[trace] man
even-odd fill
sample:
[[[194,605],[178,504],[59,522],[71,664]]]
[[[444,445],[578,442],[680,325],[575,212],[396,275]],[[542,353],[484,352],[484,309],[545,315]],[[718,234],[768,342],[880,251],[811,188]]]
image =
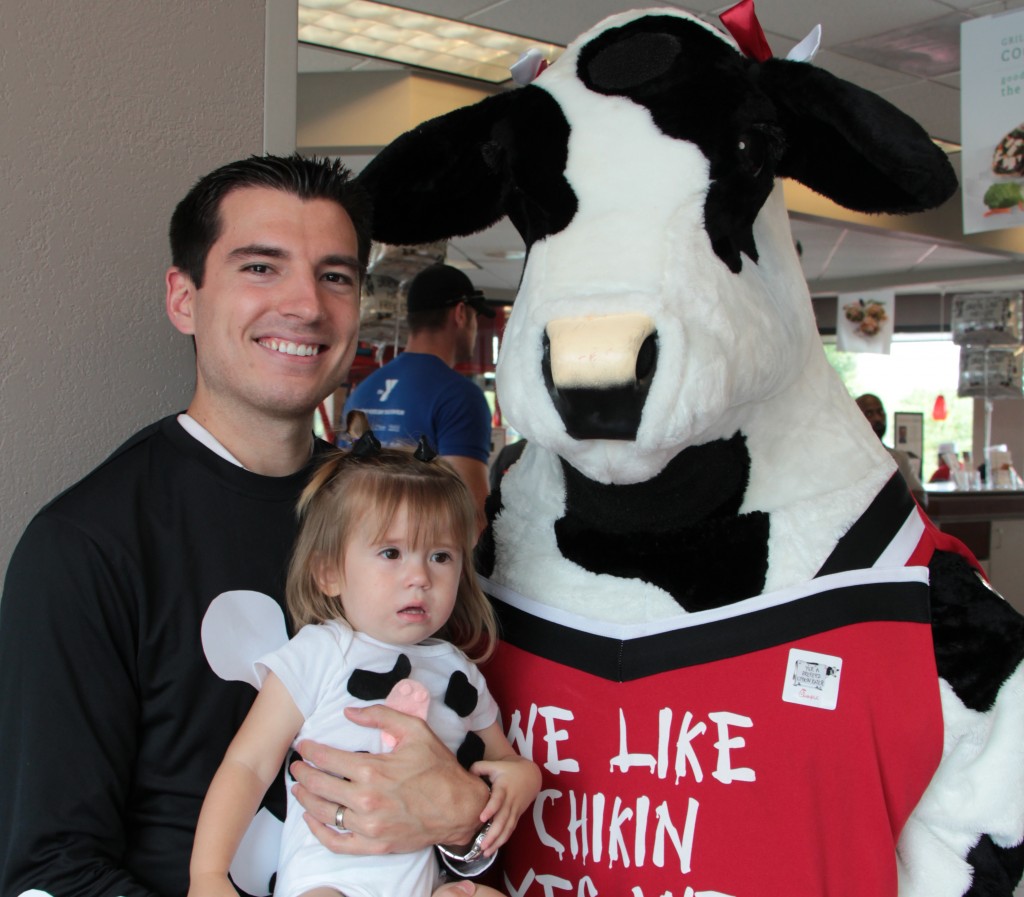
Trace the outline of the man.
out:
[[[915,473],[909,456],[906,452],[888,447],[883,445],[896,463],[912,494],[919,504],[923,507],[927,507],[927,494],[921,482]],[[881,442],[887,429],[887,416],[884,406],[879,398],[873,394],[862,394],[855,401]]]
[[[387,444],[414,443],[424,434],[432,446],[455,468],[470,490],[477,507],[479,528],[485,525],[483,505],[489,491],[487,467],[491,441],[490,412],[480,387],[453,370],[454,365],[472,359],[477,339],[477,315],[496,316],[464,273],[450,266],[437,264],[424,270],[413,279],[407,294],[407,317],[410,333],[404,352],[365,379],[351,395],[345,410],[363,410],[378,437]]]
[[[173,326],[196,341],[196,390],[185,414],[165,418],[135,435],[98,468],[46,507],[31,521],[12,558],[0,607],[0,750],[5,765],[0,791],[0,895],[45,892],[55,897],[185,895],[194,825],[208,784],[255,695],[250,661],[285,640],[282,584],[295,529],[294,504],[318,447],[310,435],[311,413],[344,377],[356,348],[360,277],[370,248],[367,201],[340,164],[290,157],[251,158],[225,166],[200,180],[178,206],[171,221],[172,266],[166,274],[166,309]],[[351,781],[345,783],[298,761],[290,766],[315,829],[338,850],[375,853],[471,839],[487,794],[485,784],[462,772],[424,726],[380,708],[365,711],[361,722],[398,733],[399,747],[388,757],[357,756],[315,745],[302,746],[308,760]],[[242,865],[250,894],[266,894],[276,859],[264,846]],[[275,787],[249,833],[276,836],[283,810],[283,786]],[[334,821],[340,797],[349,802],[344,824],[355,832],[341,843],[316,820]],[[454,802],[441,825],[429,823],[448,800]]]

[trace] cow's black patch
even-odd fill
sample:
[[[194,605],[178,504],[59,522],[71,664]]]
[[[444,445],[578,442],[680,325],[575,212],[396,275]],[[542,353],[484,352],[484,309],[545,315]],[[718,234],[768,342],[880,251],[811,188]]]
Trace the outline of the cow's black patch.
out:
[[[758,254],[753,235],[753,223],[774,186],[776,164],[783,153],[784,143],[773,103],[757,86],[756,65],[699,24],[675,17],[651,15],[603,33],[580,50],[577,69],[580,80],[594,92],[628,98],[649,110],[657,127],[669,137],[694,143],[709,160],[711,182],[705,202],[705,227],[715,254],[735,273],[742,269],[741,253],[756,262]]]
[[[493,525],[495,519],[503,508],[500,483],[495,485],[485,501],[484,507],[487,521],[487,526],[479,538],[474,551],[474,564],[478,573],[488,577],[492,575],[495,564],[495,545]]]
[[[1020,881],[1024,867],[1024,844],[1011,848],[1001,848],[994,843],[990,836],[984,834],[967,856],[967,861],[974,871],[971,886],[963,897],[993,897],[993,895],[1010,895]]]
[[[750,460],[744,437],[738,433],[731,438],[684,449],[652,480],[630,485],[610,485],[594,482],[562,460],[566,484],[566,515],[554,524],[560,553],[591,572],[644,580],[667,590],[685,610],[692,612],[731,603],[761,593],[768,569],[769,516],[762,512],[739,514],[749,476]]]
[[[348,681],[348,690],[351,695],[362,700],[385,700],[394,686],[400,681],[408,677],[411,671],[411,664],[409,658],[401,653],[396,660],[392,670],[385,672],[375,672],[358,669],[353,672]]]
[[[526,88],[516,93],[521,100],[510,108],[508,116],[493,124],[491,141],[486,147],[492,166],[504,176],[507,186],[505,198],[505,212],[522,237],[528,249],[534,243],[566,228],[576,214],[579,201],[565,177],[570,128],[561,107],[548,93],[537,88]]]
[[[985,712],[991,708],[1002,685],[1024,660],[1024,620],[1007,602],[984,585],[971,565],[959,554],[936,551],[929,565],[932,603],[932,631],[939,676],[947,681],[964,704],[973,711]]]
[[[678,35],[662,31],[644,30],[629,31],[608,41],[598,38],[584,50],[588,57],[585,82],[593,89],[603,92],[619,93],[641,88],[657,79],[668,75],[682,49]]]
[[[462,718],[466,717],[475,710],[478,703],[479,697],[477,690],[469,681],[465,673],[461,671],[456,671],[451,675],[444,698],[444,704]]]
[[[456,753],[456,759],[463,768],[468,769],[476,762],[483,759],[484,755],[484,744],[481,738],[475,732],[469,731]]]

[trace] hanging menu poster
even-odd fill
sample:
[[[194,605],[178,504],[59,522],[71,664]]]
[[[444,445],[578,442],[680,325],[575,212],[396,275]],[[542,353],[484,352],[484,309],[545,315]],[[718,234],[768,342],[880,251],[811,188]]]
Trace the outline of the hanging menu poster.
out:
[[[966,234],[1024,226],[1024,14],[1023,10],[966,21],[961,26],[961,106],[963,229]]]

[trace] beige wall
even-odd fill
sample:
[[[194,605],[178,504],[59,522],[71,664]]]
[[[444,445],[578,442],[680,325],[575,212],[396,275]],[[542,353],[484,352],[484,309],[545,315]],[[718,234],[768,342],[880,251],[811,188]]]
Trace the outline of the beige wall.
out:
[[[87,4],[40,0],[30,3],[5,3],[0,36],[0,290],[0,509],[0,576],[27,520],[42,503],[84,474],[141,425],[186,405],[193,384],[191,344],[171,328],[164,317],[162,275],[167,263],[166,228],[174,204],[199,175],[221,163],[262,150],[264,135],[264,41],[267,0],[228,0],[191,4],[125,0]]]

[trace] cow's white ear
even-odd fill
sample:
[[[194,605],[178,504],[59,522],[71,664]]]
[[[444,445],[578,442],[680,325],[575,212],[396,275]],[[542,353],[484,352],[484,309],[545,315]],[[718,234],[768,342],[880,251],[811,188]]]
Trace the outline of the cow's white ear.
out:
[[[819,49],[822,37],[822,28],[821,24],[817,24],[805,38],[792,48],[786,56],[786,59],[799,62],[811,62]]]
[[[510,67],[510,71],[513,81],[520,86],[524,86],[534,81],[548,66],[548,62],[539,48],[531,48],[521,55],[517,62]]]

